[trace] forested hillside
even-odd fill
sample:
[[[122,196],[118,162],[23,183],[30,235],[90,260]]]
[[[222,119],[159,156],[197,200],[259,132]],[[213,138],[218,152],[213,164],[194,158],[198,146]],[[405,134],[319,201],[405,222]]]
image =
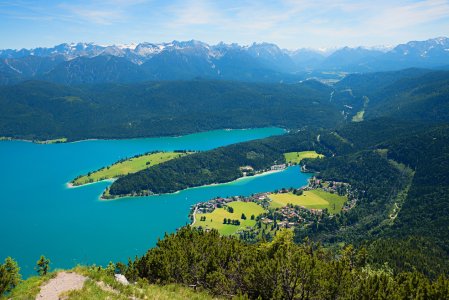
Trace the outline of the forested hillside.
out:
[[[370,98],[370,102],[366,111],[366,118],[372,118],[382,116],[389,116],[402,119],[426,121],[432,121],[445,122],[449,121],[449,71],[440,71],[436,72],[428,73],[418,77],[412,77],[399,80],[392,84],[372,94]]]
[[[369,254],[366,262],[376,269],[382,268],[386,262],[396,275],[403,272],[413,272],[417,271],[423,274],[434,282],[442,273],[446,273],[449,268],[448,254],[434,243],[425,237],[410,235],[398,238],[384,238],[365,240],[357,244],[356,251],[365,248]]]
[[[446,124],[435,125],[423,124],[421,129],[418,124],[394,121],[389,123],[384,119],[384,129],[398,125],[397,135],[394,135],[394,130],[385,132],[384,138],[389,141],[379,143],[383,132],[381,126],[363,126],[370,123],[376,125],[376,120],[346,125],[338,131],[344,138],[349,137],[357,147],[351,150],[377,148],[382,150],[366,150],[343,156],[328,157],[320,160],[303,160],[309,170],[320,171],[319,179],[349,182],[359,190],[359,205],[342,215],[343,220],[333,227],[310,229],[308,233],[302,232],[298,236],[315,235],[332,241],[343,240],[354,242],[366,238],[383,237],[399,237],[409,235],[418,235],[425,236],[447,251],[449,250],[447,231],[447,215],[449,208],[448,197],[449,193],[448,184],[449,128]],[[400,209],[395,218],[391,219],[395,202]],[[354,224],[353,228],[332,232],[338,227]],[[347,130],[361,125],[364,130]],[[372,137],[372,141],[364,140],[364,136]],[[357,142],[357,137],[361,137],[361,142]],[[346,153],[351,152],[349,147]]]
[[[70,86],[40,81],[30,81],[15,85],[0,87],[0,135],[20,139],[49,139],[66,137],[70,141],[91,138],[131,138],[180,135],[204,131],[229,128],[234,129],[279,126],[284,128],[325,127],[334,126],[345,120],[339,111],[339,103],[327,103],[333,89],[317,82],[306,82],[299,84],[290,84],[249,83],[198,79],[189,81],[156,81],[136,83],[112,83]]]
[[[405,78],[418,76],[434,71],[429,69],[409,68],[404,70],[385,72],[378,72],[362,74],[351,74],[347,76],[343,79],[335,84],[333,85],[338,89],[344,89],[349,88],[355,93],[362,93],[366,94],[377,90],[385,87],[393,83],[398,80]]]
[[[363,119],[370,119],[387,116],[399,119],[408,120],[432,122],[449,122],[449,71],[433,71],[413,68],[400,71],[350,75],[335,85],[340,92],[348,92],[353,96],[344,98],[347,104],[353,106],[358,110],[364,110]]]

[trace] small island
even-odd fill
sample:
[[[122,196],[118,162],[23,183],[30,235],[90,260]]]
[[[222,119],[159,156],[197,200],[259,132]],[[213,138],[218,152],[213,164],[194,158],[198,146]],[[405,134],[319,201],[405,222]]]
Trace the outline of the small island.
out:
[[[161,151],[152,151],[139,155],[135,155],[134,157],[121,159],[111,165],[89,173],[84,175],[80,175],[70,181],[69,186],[73,187],[101,181],[103,180],[122,177],[159,164],[180,157],[193,153],[193,151],[180,150],[176,150],[172,152]]]

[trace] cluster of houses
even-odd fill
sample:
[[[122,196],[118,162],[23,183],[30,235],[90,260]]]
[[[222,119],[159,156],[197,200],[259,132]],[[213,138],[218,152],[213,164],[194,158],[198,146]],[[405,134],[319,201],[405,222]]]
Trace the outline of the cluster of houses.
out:
[[[346,195],[348,199],[351,199],[343,209],[343,210],[347,211],[356,205],[356,201],[357,188],[353,191],[350,184],[346,183],[339,182],[333,181],[325,181],[318,179],[314,176],[310,180],[308,185],[301,189],[306,190],[311,190],[320,188],[322,191],[332,193],[337,193],[342,196]]]
[[[223,198],[219,197],[209,200],[205,202],[199,202],[198,204],[190,206],[192,214],[197,206],[197,213],[209,213],[213,212],[217,208],[221,208],[228,205],[228,203],[235,201],[250,202],[254,202],[262,206],[268,206],[270,201],[267,196],[271,194],[272,193],[268,192],[264,193],[257,193],[246,197],[242,196],[238,196]]]
[[[282,164],[278,165],[275,165],[271,166],[270,170],[273,171],[284,170],[286,168],[286,164]]]
[[[208,213],[212,212],[217,208],[229,205],[227,204],[234,201],[254,202],[265,208],[269,207],[272,200],[268,196],[277,193],[286,193],[291,192],[300,195],[307,191],[315,189],[320,189],[325,192],[333,193],[341,195],[346,195],[350,201],[346,202],[343,210],[347,211],[356,205],[356,200],[355,195],[358,190],[352,190],[350,185],[346,183],[331,181],[323,181],[313,176],[309,181],[307,186],[297,189],[283,189],[279,191],[254,194],[246,197],[242,196],[238,196],[223,198],[218,197],[205,202],[201,202],[196,205],[191,205],[191,216],[197,207],[197,213]],[[329,215],[327,209],[314,209],[303,206],[295,205],[290,205],[275,209],[256,217],[256,221],[266,225],[262,228],[280,229],[282,228],[293,229],[298,228],[302,230],[308,227],[321,222],[325,215],[329,218],[334,218],[333,214]],[[256,225],[253,229],[249,226],[239,232],[234,233],[242,235],[249,231],[253,234],[257,235],[261,231],[260,226]],[[285,168],[285,165],[274,166],[275,167]],[[210,231],[210,228],[206,228],[205,231]]]

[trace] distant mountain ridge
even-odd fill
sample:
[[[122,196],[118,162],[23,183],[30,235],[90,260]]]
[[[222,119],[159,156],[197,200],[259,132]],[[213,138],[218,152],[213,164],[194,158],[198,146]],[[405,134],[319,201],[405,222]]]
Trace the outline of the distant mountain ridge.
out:
[[[15,50],[0,50],[0,85],[11,84],[30,79],[39,79],[68,84],[112,82],[135,82],[159,79],[164,80],[192,79],[197,77],[252,82],[278,82],[291,83],[298,82],[310,76],[310,70],[315,70],[318,77],[327,72],[368,73],[372,72],[393,71],[414,67],[421,68],[446,69],[449,64],[449,38],[436,38],[423,41],[414,41],[394,47],[390,45],[352,48],[348,47],[304,48],[296,50],[280,49],[277,45],[269,43],[256,43],[246,46],[241,46],[235,43],[229,44],[221,42],[212,46],[200,41],[193,40],[154,44],[153,43],[102,45],[94,43],[63,44],[50,48],[42,48]]]

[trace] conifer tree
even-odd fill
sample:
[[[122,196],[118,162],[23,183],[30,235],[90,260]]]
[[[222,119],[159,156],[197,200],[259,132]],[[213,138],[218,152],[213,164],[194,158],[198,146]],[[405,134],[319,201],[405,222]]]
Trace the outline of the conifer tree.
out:
[[[115,274],[115,270],[116,268],[115,264],[110,261],[110,262],[105,270],[107,275],[112,276]]]
[[[50,266],[49,268],[50,261],[49,259],[45,259],[45,257],[43,254],[40,259],[40,260],[37,261],[37,266],[39,266],[35,268],[40,276],[44,276],[45,275],[49,272],[50,272]]]
[[[15,261],[11,257],[5,258],[5,263],[0,265],[0,297],[5,293],[9,292],[19,284],[23,281],[19,273],[20,269]]]

